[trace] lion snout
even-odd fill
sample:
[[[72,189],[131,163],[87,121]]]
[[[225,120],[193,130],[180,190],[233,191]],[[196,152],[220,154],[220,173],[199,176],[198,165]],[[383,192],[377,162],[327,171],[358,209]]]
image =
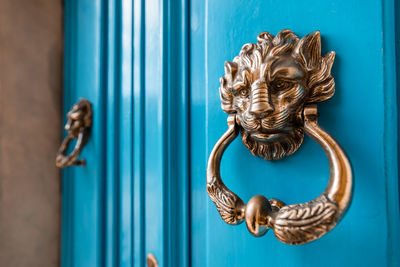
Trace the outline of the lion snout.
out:
[[[252,90],[251,94],[249,110],[249,113],[253,115],[258,117],[261,116],[266,115],[273,112],[274,110],[270,102],[269,94],[267,88],[257,88]]]

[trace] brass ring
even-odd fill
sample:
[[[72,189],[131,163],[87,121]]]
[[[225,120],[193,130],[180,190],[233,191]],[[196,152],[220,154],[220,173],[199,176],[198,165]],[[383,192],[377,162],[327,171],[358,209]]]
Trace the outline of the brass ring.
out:
[[[89,101],[85,99],[81,99],[78,103],[74,105],[67,115],[68,120],[65,126],[65,128],[68,133],[59,148],[56,158],[56,166],[60,168],[64,168],[73,165],[85,165],[85,160],[83,159],[79,160],[77,159],[87,141],[87,140],[92,123],[92,109],[91,105]],[[73,139],[77,139],[75,146],[72,152],[67,155],[65,155],[66,152],[70,143]]]
[[[218,141],[210,154],[207,167],[207,190],[211,199],[215,204],[222,218],[226,223],[235,225],[245,221],[248,229],[255,236],[263,236],[271,227],[276,237],[281,241],[288,244],[303,244],[317,239],[334,228],[343,216],[350,205],[352,194],[352,170],[348,159],[340,146],[328,133],[318,126],[317,119],[318,115],[316,105],[305,107],[303,112],[304,126],[306,133],[322,147],[327,155],[330,167],[330,176],[328,185],[324,192],[314,200],[301,204],[286,205],[278,200],[268,200],[263,196],[255,196],[246,204],[234,193],[225,186],[220,176],[220,161],[225,150],[238,135],[239,127],[236,122],[236,114],[231,114],[228,118],[228,129]]]

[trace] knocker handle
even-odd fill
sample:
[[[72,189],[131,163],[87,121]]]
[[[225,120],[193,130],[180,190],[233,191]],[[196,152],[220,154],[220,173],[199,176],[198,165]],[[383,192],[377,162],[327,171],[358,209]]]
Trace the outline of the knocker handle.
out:
[[[56,166],[60,168],[64,168],[73,165],[75,166],[80,165],[85,165],[85,159],[77,159],[86,143],[92,123],[92,107],[89,101],[85,99],[80,99],[78,103],[74,105],[67,115],[68,120],[64,128],[67,130],[67,135],[60,146],[56,158]],[[73,150],[70,154],[66,155],[65,154],[71,141],[77,139],[75,146]]]
[[[317,119],[318,115],[316,105],[304,107],[304,129],[308,135],[321,145],[328,157],[330,168],[330,178],[327,188],[320,196],[313,200],[302,204],[285,205],[281,200],[268,200],[263,196],[255,196],[246,204],[234,193],[225,186],[220,176],[220,161],[225,150],[238,135],[238,126],[236,122],[236,115],[232,114],[228,116],[228,129],[218,141],[214,147],[210,155],[207,168],[207,190],[211,199],[215,204],[223,220],[229,224],[239,224],[245,220],[248,230],[255,236],[263,236],[271,227],[276,237],[281,241],[288,244],[303,244],[317,239],[335,227],[350,205],[352,193],[352,175],[350,163],[341,147],[328,133],[318,126]]]

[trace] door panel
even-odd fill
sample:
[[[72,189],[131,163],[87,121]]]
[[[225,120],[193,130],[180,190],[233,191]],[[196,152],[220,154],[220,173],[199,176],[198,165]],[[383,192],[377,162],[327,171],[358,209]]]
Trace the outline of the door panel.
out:
[[[80,97],[90,99],[94,110],[91,136],[80,156],[86,160],[87,166],[83,168],[68,168],[63,170],[62,191],[62,225],[61,266],[98,266],[102,261],[103,257],[100,245],[103,239],[102,233],[104,225],[102,203],[104,199],[102,191],[104,188],[103,183],[105,167],[104,132],[104,115],[101,111],[104,107],[104,97],[102,90],[101,66],[99,62],[102,54],[102,42],[101,27],[102,7],[99,2],[82,1],[78,3],[74,1],[67,1],[64,6],[64,15],[65,21],[64,30],[64,115]]]
[[[146,266],[146,255],[152,252],[161,266],[189,266],[189,238],[188,141],[189,132],[188,121],[188,10],[188,1],[72,0],[65,2],[65,82],[64,105],[65,114],[80,97],[88,99],[93,105],[93,124],[88,144],[84,147],[81,157],[86,159],[87,166],[69,167],[63,171],[62,246],[62,266]]]
[[[370,1],[361,3],[356,1],[218,1],[192,1],[191,12],[191,152],[192,266],[322,266],[359,266],[396,265],[399,261],[397,254],[399,232],[395,225],[399,222],[398,209],[396,151],[391,149],[396,146],[395,130],[387,121],[395,122],[392,117],[398,109],[392,103],[396,94],[393,72],[394,45],[393,2]],[[314,242],[298,246],[291,246],[279,242],[271,231],[261,238],[250,236],[244,223],[239,226],[231,226],[224,223],[205,191],[205,171],[208,156],[217,140],[227,129],[226,121],[227,115],[220,108],[219,89],[219,78],[224,75],[224,62],[235,57],[245,43],[255,43],[258,34],[266,30],[275,36],[281,29],[290,29],[301,37],[315,30],[320,30],[322,38],[322,54],[336,50],[336,57],[332,72],[336,85],[336,93],[332,99],[318,105],[320,115],[319,124],[329,132],[344,148],[352,164],[355,182],[353,199],[350,209],[340,224],[331,232]],[[294,155],[276,162],[267,162],[251,155],[238,137],[225,152],[221,165],[221,175],[226,185],[246,202],[253,196],[260,194],[269,198],[277,198],[289,204],[306,202],[318,196],[326,187],[329,176],[329,165],[323,149],[306,136],[303,145]]]

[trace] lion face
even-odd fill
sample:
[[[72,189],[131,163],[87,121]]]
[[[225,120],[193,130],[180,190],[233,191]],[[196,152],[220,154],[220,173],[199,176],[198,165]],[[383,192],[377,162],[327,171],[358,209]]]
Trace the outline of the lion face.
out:
[[[81,99],[78,103],[73,106],[71,110],[67,113],[67,122],[64,128],[71,135],[75,138],[78,138],[78,136],[81,130],[85,127],[90,127],[91,123],[91,109],[90,105],[91,105],[87,100]]]
[[[248,44],[244,45],[239,55],[233,61],[225,63],[225,76],[221,78],[220,92],[222,107],[226,113],[237,113],[237,122],[241,127],[242,140],[252,153],[267,160],[278,159],[295,152],[301,144],[304,136],[303,125],[301,114],[305,104],[323,101],[330,98],[334,92],[334,81],[330,74],[331,67],[334,59],[334,51],[322,57],[320,50],[320,37],[319,32],[314,32],[300,39],[289,30],[283,30],[275,37],[265,32],[258,35],[258,44]]]

